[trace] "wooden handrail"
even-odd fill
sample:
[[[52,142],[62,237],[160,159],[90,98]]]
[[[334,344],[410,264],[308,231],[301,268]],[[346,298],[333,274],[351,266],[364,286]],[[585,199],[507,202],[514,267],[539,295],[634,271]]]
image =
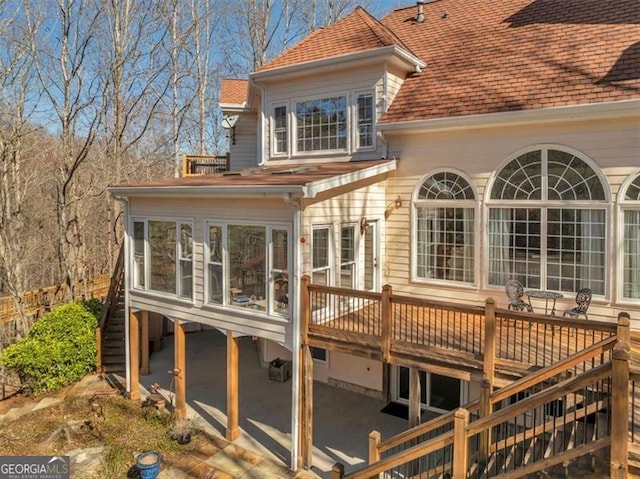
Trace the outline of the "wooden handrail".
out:
[[[114,272],[111,278],[108,294],[104,302],[102,314],[98,326],[103,331],[117,293],[123,279],[124,273],[124,242],[120,248],[119,254],[114,268]]]
[[[230,170],[230,154],[228,153],[225,155],[191,155],[183,154],[181,174],[183,177],[204,174],[208,174],[222,172]],[[198,162],[203,162],[201,166],[206,169],[209,168],[216,171],[206,171],[202,173],[192,172],[194,163],[197,167]],[[210,161],[210,165],[206,163]]]
[[[430,432],[445,425],[453,422],[455,413],[455,409],[443,415],[439,416],[424,423],[402,432],[392,437],[385,441],[381,442],[378,448],[378,452],[382,453],[404,443],[411,441],[419,436]],[[476,411],[479,405],[479,400],[477,400],[460,407],[472,412]]]
[[[605,352],[613,349],[617,341],[617,337],[610,337],[586,348],[585,349],[554,364],[539,370],[496,391],[491,396],[491,403],[495,404],[513,395],[523,391],[534,385],[559,374],[559,373],[600,355]]]
[[[570,393],[576,390],[589,385],[596,381],[603,379],[611,375],[612,367],[612,363],[608,362],[576,377],[563,381],[518,402],[493,413],[489,416],[479,419],[469,424],[466,429],[468,436],[476,434],[480,432],[526,412],[532,410],[560,397],[565,393]]]
[[[496,308],[496,319],[507,320],[520,320],[531,323],[543,324],[557,328],[568,327],[593,331],[609,332],[615,334],[617,329],[617,324],[594,320],[588,320],[560,317],[534,313],[522,312],[500,308]]]
[[[364,291],[351,289],[343,288],[321,285],[310,283],[308,286],[309,290],[313,292],[318,292],[333,295],[348,296],[358,298],[377,300],[380,301],[382,298],[382,294],[377,292]]]
[[[426,441],[415,446],[390,456],[376,463],[345,476],[345,479],[361,479],[370,478],[385,471],[419,458],[443,448],[449,445],[453,444],[454,432],[450,431],[428,441]]]

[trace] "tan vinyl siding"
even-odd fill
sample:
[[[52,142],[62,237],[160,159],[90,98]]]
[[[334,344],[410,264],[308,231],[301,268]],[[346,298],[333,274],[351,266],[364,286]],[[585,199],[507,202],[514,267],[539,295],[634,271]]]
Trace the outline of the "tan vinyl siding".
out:
[[[411,243],[415,234],[412,230],[411,201],[415,188],[428,173],[440,168],[449,168],[460,171],[469,177],[479,196],[479,201],[484,201],[485,190],[494,172],[524,149],[538,145],[559,145],[578,150],[596,163],[605,177],[611,196],[611,206],[607,210],[609,224],[607,285],[606,299],[594,299],[589,312],[589,318],[614,321],[619,311],[633,311],[633,306],[616,304],[616,252],[615,235],[618,225],[616,202],[620,186],[640,165],[640,138],[637,121],[618,119],[598,121],[569,122],[535,126],[519,126],[405,135],[386,133],[392,151],[399,159],[396,176],[388,181],[387,203],[392,203],[398,195],[404,200],[402,208],[392,210],[386,221],[385,282],[391,284],[398,293],[476,304],[489,297],[495,297],[499,306],[506,306],[504,291],[500,288],[486,287],[486,210],[483,202],[476,214],[476,270],[476,286],[437,285],[411,280]],[[560,311],[575,305],[574,297],[566,293],[564,298],[557,303]]]
[[[400,69],[393,67],[389,67],[389,69],[387,72],[387,81],[386,104],[387,108],[391,105],[399,90],[403,83],[405,76],[404,72],[400,71]]]
[[[230,170],[240,170],[256,166],[258,163],[257,156],[258,148],[257,127],[258,123],[257,118],[257,112],[241,113],[235,131],[235,145],[229,140],[230,161]]]

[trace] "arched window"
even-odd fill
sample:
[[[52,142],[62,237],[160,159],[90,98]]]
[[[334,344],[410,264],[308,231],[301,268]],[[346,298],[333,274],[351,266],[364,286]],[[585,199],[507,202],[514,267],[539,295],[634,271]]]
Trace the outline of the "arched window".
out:
[[[625,299],[640,300],[640,172],[628,184],[623,194],[621,203],[622,207],[623,224],[622,297]]]
[[[474,284],[474,249],[475,242],[474,233],[476,196],[469,182],[459,174],[451,171],[443,171],[428,176],[416,190],[414,198],[414,208],[416,239],[414,251],[414,276],[419,279],[431,279]]]
[[[561,291],[574,293],[584,287],[592,288],[594,294],[605,295],[605,251],[607,224],[607,194],[601,178],[590,162],[574,153],[552,147],[527,152],[516,157],[498,172],[491,187],[488,202],[488,281],[490,285],[503,286],[509,279],[516,278],[527,288]]]

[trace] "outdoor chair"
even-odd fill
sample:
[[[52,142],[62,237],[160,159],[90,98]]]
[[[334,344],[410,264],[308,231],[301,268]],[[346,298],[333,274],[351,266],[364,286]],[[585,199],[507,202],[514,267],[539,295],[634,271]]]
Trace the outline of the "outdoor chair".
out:
[[[514,279],[512,279],[506,282],[505,289],[509,302],[508,309],[512,309],[516,311],[523,311],[525,310],[533,314],[533,309],[530,303],[527,302],[522,299],[524,295],[524,289],[521,283]]]
[[[563,316],[568,316],[572,318],[577,318],[582,315],[584,315],[585,319],[588,319],[587,313],[592,297],[592,290],[589,288],[583,288],[577,293],[576,298],[576,306],[572,308],[568,309],[564,311]]]

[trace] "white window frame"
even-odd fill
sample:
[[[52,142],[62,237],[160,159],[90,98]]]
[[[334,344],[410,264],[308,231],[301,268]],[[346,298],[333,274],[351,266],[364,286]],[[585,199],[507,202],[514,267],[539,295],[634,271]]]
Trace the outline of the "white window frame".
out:
[[[411,218],[411,278],[414,283],[438,283],[463,288],[476,288],[479,282],[478,278],[480,243],[479,237],[480,227],[480,217],[479,196],[474,182],[462,171],[452,168],[439,168],[428,173],[421,178],[414,189],[412,197]],[[474,214],[473,223],[475,235],[473,247],[474,261],[474,270],[472,282],[455,281],[445,279],[429,278],[418,276],[418,211],[420,207],[438,209],[444,208],[467,209],[473,209]],[[474,196],[473,200],[460,199],[444,200],[418,199],[420,190],[427,179],[440,173],[449,173],[457,175],[468,183]]]
[[[148,248],[147,243],[147,222],[142,219],[135,218],[131,222],[131,261],[130,263],[132,267],[132,288],[143,292],[146,288],[147,282],[147,270],[148,266],[147,253]],[[135,226],[136,223],[140,223],[143,225],[142,250],[142,255],[136,254],[136,249]],[[140,277],[140,269],[137,263],[140,256],[142,259],[142,277]]]
[[[354,151],[375,151],[376,147],[376,98],[375,89],[367,89],[365,90],[357,90],[353,92],[353,102],[352,106],[353,112],[353,117],[352,126]],[[371,99],[371,136],[372,144],[369,146],[360,146],[360,126],[359,107],[358,102],[361,97],[365,97],[370,95]]]
[[[339,264],[338,268],[339,282],[339,287],[353,289],[358,289],[360,283],[359,278],[360,248],[359,237],[359,233],[356,223],[343,223],[340,225],[339,254]],[[351,229],[353,232],[353,259],[347,260],[343,260],[342,235],[344,229]],[[342,268],[346,266],[352,266],[352,284],[348,286],[342,285]]]
[[[484,273],[482,279],[483,287],[490,290],[503,290],[504,285],[489,284],[490,241],[489,236],[490,210],[494,208],[523,209],[540,209],[540,233],[541,243],[540,266],[540,288],[534,288],[548,290],[547,257],[547,246],[548,230],[547,225],[548,211],[553,209],[568,210],[574,209],[599,210],[604,211],[604,253],[603,294],[594,293],[594,297],[607,299],[610,295],[610,269],[606,266],[610,264],[611,224],[611,196],[609,186],[600,168],[589,156],[578,150],[563,145],[553,144],[535,144],[524,148],[516,152],[500,164],[493,172],[485,188],[483,211],[485,229],[483,238],[484,242],[483,253],[483,269]],[[588,165],[593,171],[601,184],[604,194],[604,200],[576,200],[569,202],[565,200],[551,200],[545,199],[548,179],[547,175],[548,157],[549,150],[557,150],[575,156]],[[542,185],[543,195],[541,200],[501,200],[491,199],[491,192],[500,173],[508,164],[526,153],[538,151],[542,151]],[[570,297],[571,293],[564,291],[565,297]]]
[[[136,286],[135,280],[132,288],[137,291],[143,291],[150,294],[157,295],[162,297],[175,298],[185,302],[194,303],[195,295],[194,254],[195,243],[194,236],[194,219],[182,218],[158,217],[157,216],[145,217],[136,216],[131,218],[130,225],[130,255],[129,264],[135,273],[134,254],[135,256],[135,240],[133,234],[133,226],[135,222],[144,223],[144,287]],[[149,238],[149,222],[159,222],[175,223],[176,233],[175,260],[176,277],[175,275],[176,289],[175,294],[151,289],[150,285],[151,271],[151,256]],[[192,256],[190,261],[192,266],[192,293],[191,297],[186,297],[181,295],[181,280],[180,275],[182,270],[181,263],[182,259],[181,242],[181,229],[182,225],[187,225],[191,227]]]
[[[335,255],[334,248],[333,225],[327,224],[312,225],[311,244],[311,260],[312,282],[314,273],[320,273],[325,272],[327,280],[327,286],[333,286],[335,281],[335,274],[334,259]],[[314,232],[318,230],[327,230],[327,266],[314,267],[314,260],[313,256],[314,252]]]
[[[291,147],[292,130],[291,125],[291,110],[288,102],[279,102],[271,104],[270,131],[271,153],[272,157],[279,157],[281,158],[288,157]],[[277,148],[276,133],[280,130],[276,128],[276,119],[275,110],[278,108],[285,108],[285,126],[284,131],[286,135],[286,140],[285,151],[278,151]]]
[[[348,92],[335,92],[322,95],[318,95],[310,97],[303,97],[294,99],[291,106],[290,139],[291,150],[294,156],[316,156],[338,154],[348,154],[351,150],[351,140],[352,122],[350,108],[350,97]],[[345,115],[346,129],[347,133],[345,138],[346,144],[344,149],[311,150],[307,151],[298,149],[298,128],[297,107],[299,103],[325,100],[330,98],[344,98],[345,102]]]
[[[275,300],[277,295],[275,289],[274,272],[284,273],[291,279],[292,267],[292,229],[289,223],[270,222],[266,223],[229,220],[225,221],[213,220],[205,220],[204,224],[205,230],[205,254],[204,263],[205,303],[207,307],[228,307],[256,314],[266,314],[287,319],[291,317],[291,302],[287,311],[276,311]],[[230,280],[230,257],[228,247],[229,226],[244,226],[265,228],[265,311],[254,310],[233,304],[230,300],[229,284]],[[211,258],[209,230],[210,225],[222,228],[222,257],[223,295],[221,303],[212,302],[210,296],[209,274],[210,256]],[[282,230],[287,232],[287,271],[273,268],[273,230]]]
[[[624,240],[625,236],[625,212],[630,211],[636,211],[640,212],[640,200],[630,200],[625,198],[633,182],[640,177],[640,170],[638,170],[631,174],[625,180],[621,186],[618,195],[618,209],[617,213],[618,221],[617,237],[621,246],[621,254],[618,255],[617,268],[617,285],[616,297],[618,302],[622,304],[636,305],[640,305],[640,298],[632,298],[624,296],[624,270],[625,248]]]
[[[205,221],[204,226],[205,224],[205,259],[204,279],[205,291],[205,303],[212,305],[224,305],[227,297],[228,289],[228,281],[226,275],[227,267],[224,265],[227,264],[227,235],[226,224],[213,221]],[[209,269],[212,264],[219,264],[222,269],[222,297],[220,302],[214,302],[211,297],[210,280],[210,276]],[[221,262],[217,262],[211,261],[210,232],[210,227],[216,227],[221,229],[222,250],[221,253]]]
[[[311,346],[310,347],[310,353],[312,357],[314,364],[324,367],[329,367],[329,351],[328,349]],[[324,351],[325,355],[325,359],[324,360],[317,358],[313,355],[314,350],[318,351],[320,350]]]

